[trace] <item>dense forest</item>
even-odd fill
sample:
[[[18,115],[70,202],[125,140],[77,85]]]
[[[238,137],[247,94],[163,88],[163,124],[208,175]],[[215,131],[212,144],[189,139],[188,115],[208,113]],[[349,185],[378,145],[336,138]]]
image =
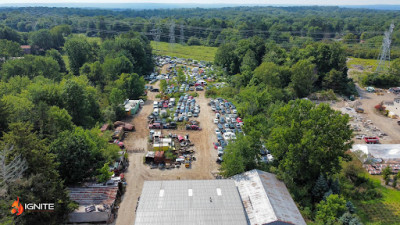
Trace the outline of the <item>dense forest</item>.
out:
[[[121,104],[126,98],[135,99],[143,96],[145,82],[143,77],[154,71],[153,55],[150,41],[158,32],[161,41],[168,41],[171,25],[178,41],[185,45],[201,45],[218,47],[214,63],[218,78],[228,82],[225,88],[212,88],[205,93],[210,97],[222,97],[232,100],[237,106],[239,115],[244,118],[246,136],[239,136],[236,142],[228,145],[222,168],[223,175],[227,177],[252,169],[257,168],[275,173],[283,180],[290,190],[304,217],[319,224],[361,224],[351,200],[368,200],[380,196],[371,182],[353,168],[342,168],[342,163],[350,161],[351,157],[345,153],[349,148],[352,133],[348,125],[349,119],[324,104],[317,105],[301,98],[316,100],[333,100],[337,94],[346,98],[357,94],[353,80],[347,77],[346,57],[376,58],[379,53],[383,34],[392,22],[400,22],[399,12],[331,7],[245,7],[215,9],[129,10],[111,10],[37,7],[33,8],[0,8],[0,124],[1,166],[13,165],[21,172],[12,171],[16,176],[0,176],[0,224],[60,224],[76,206],[68,197],[66,186],[98,179],[101,169],[117,157],[119,149],[116,145],[109,145],[106,135],[99,135],[99,126],[106,122],[118,120],[125,115]],[[9,214],[10,203],[18,197],[34,202],[56,202],[56,213],[26,213],[16,218]],[[392,63],[392,69],[381,74],[372,74],[364,78],[365,84],[388,86],[399,84],[400,58]],[[259,148],[267,147],[276,158],[273,164],[259,164]],[[396,27],[393,36],[392,58],[400,57],[400,29]],[[30,54],[24,54],[21,45],[30,45]]]
[[[170,9],[148,10],[97,10],[66,8],[38,8],[6,8],[0,9],[1,24],[21,32],[37,31],[41,29],[50,29],[55,26],[65,24],[70,25],[72,33],[86,33],[89,37],[99,36],[103,38],[120,34],[131,30],[143,33],[152,39],[155,29],[159,28],[161,41],[169,42],[169,35],[172,21],[176,24],[174,30],[178,41],[190,44],[200,44],[210,46],[218,46],[224,43],[254,36],[258,36],[262,38],[271,40],[289,49],[294,46],[301,47],[313,41],[330,40],[340,41],[346,44],[349,55],[365,58],[376,58],[379,53],[383,32],[387,30],[393,21],[396,25],[400,19],[398,11],[381,11],[362,9],[347,9],[336,7],[245,7],[214,9]],[[397,27],[393,35],[393,49],[400,49],[400,31]],[[27,44],[29,38],[23,34],[19,42]],[[392,51],[392,58],[398,57],[398,51]]]

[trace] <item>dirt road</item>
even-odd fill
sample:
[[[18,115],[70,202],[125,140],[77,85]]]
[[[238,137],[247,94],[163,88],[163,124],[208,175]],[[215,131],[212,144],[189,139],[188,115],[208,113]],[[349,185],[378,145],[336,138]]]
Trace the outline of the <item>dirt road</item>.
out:
[[[172,130],[163,130],[163,134],[173,133],[180,134],[189,134],[189,138],[195,145],[195,157],[198,159],[192,163],[190,170],[183,167],[169,170],[150,169],[147,165],[143,164],[143,158],[145,153],[141,152],[137,153],[130,153],[129,157],[130,165],[125,175],[127,183],[127,189],[122,199],[118,213],[116,225],[133,225],[135,220],[135,211],[138,198],[141,193],[143,184],[145,180],[161,180],[192,179],[214,179],[213,173],[217,172],[219,168],[215,161],[217,157],[217,152],[212,148],[212,143],[217,138],[214,133],[215,125],[211,122],[215,115],[207,105],[208,101],[205,97],[203,90],[196,99],[201,111],[198,119],[203,130],[199,131],[190,131],[182,130],[178,131]],[[152,104],[157,93],[153,92],[149,92],[147,101],[139,113],[130,121],[135,125],[136,131],[131,133],[125,138],[124,143],[127,149],[145,149],[147,152],[147,144],[149,133],[147,121],[147,117],[153,110]],[[152,85],[158,87],[158,82]],[[165,70],[166,64],[162,70]]]
[[[389,144],[400,144],[400,127],[395,119],[391,119],[380,114],[376,111],[374,107],[378,104],[383,101],[393,101],[394,98],[399,96],[391,93],[386,93],[385,92],[383,96],[379,96],[374,93],[369,93],[357,86],[360,97],[361,106],[365,111],[365,113],[370,120],[378,127],[390,137],[390,140],[385,141],[381,141],[382,143]]]

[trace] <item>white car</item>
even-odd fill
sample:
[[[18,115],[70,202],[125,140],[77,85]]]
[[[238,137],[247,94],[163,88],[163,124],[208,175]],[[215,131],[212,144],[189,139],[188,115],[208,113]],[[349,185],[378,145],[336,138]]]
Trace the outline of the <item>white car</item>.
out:
[[[217,127],[215,130],[216,135],[222,134],[221,133],[221,132]]]
[[[212,111],[215,111],[217,109],[215,108],[217,107],[213,106],[211,107]]]
[[[192,113],[190,112],[189,111],[187,116],[189,117],[192,117]]]
[[[219,120],[217,118],[213,120],[214,124],[218,124]]]

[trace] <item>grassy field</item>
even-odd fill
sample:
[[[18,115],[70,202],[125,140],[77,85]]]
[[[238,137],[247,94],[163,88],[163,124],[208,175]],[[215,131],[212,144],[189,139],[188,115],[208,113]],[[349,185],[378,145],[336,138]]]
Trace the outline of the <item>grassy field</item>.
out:
[[[153,52],[154,54],[163,55],[173,56],[181,58],[189,58],[197,60],[212,61],[214,60],[215,52],[216,54],[217,49],[216,47],[196,46],[186,46],[179,44],[174,44],[174,48],[170,48],[170,44],[165,42],[160,42],[156,43],[152,40],[151,45],[153,48]]]
[[[391,188],[387,188],[381,185],[381,176],[375,176],[369,175],[370,178],[377,184],[378,188],[382,194],[382,198],[377,200],[361,201],[355,202],[356,207],[357,205],[358,210],[357,214],[360,216],[364,224],[379,225],[389,225],[400,224],[400,191]]]
[[[375,71],[376,68],[378,64],[378,61],[375,59],[369,59],[353,58],[349,58],[347,62],[347,64],[348,68],[353,69],[361,70],[361,69],[365,71],[371,71],[369,72]]]

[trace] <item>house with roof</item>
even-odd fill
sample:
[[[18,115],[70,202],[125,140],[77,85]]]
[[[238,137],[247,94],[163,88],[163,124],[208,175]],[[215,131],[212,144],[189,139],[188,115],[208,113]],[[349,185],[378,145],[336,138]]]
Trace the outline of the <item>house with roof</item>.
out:
[[[233,180],[171,180],[167,181],[145,181],[136,212],[135,225],[161,225],[180,224],[229,225],[240,225],[247,224],[245,212],[237,189]]]
[[[68,215],[68,224],[79,224],[83,223],[88,224],[108,224],[114,220],[114,213],[115,202],[120,193],[120,188],[117,181],[113,183],[113,179],[109,181],[107,186],[101,185],[94,185],[86,187],[77,187],[69,188],[69,196],[71,200],[76,202],[79,206],[77,209]]]
[[[269,224],[280,225],[306,225],[306,224],[300,212],[283,182],[278,180],[274,174],[254,169],[237,175],[236,175],[231,178],[237,187],[248,219],[248,224],[253,225],[265,225]]]
[[[31,54],[31,46],[29,45],[21,45],[20,47],[22,50],[23,54]]]

